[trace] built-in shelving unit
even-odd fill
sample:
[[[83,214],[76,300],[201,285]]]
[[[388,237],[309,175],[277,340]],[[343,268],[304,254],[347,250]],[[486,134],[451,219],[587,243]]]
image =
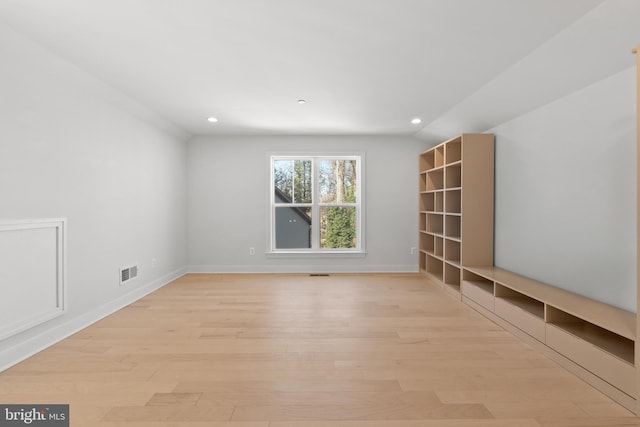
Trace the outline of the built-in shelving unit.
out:
[[[430,149],[420,155],[420,239],[419,266],[422,273],[468,305],[522,339],[592,385],[635,413],[640,415],[640,406],[636,398],[640,376],[637,368],[640,345],[636,341],[636,329],[640,329],[640,319],[636,314],[497,268],[493,264],[494,136],[486,134],[465,134]],[[640,279],[639,275],[638,307],[640,308]],[[640,71],[638,80],[640,109]],[[640,174],[637,185],[640,190]]]
[[[490,134],[463,134],[424,152],[420,156],[420,270],[459,297],[462,279],[462,266],[466,261],[475,264],[493,264],[493,200],[494,136]]]
[[[629,409],[635,411],[636,382],[635,365],[636,314],[613,307],[492,266],[463,266],[462,300],[487,317],[519,336]]]

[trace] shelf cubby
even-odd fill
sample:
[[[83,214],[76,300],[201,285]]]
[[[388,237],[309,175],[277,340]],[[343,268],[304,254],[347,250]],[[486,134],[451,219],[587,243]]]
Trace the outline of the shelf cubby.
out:
[[[427,172],[421,172],[419,176],[419,190],[421,193],[427,191]]]
[[[439,259],[427,254],[426,257],[426,272],[441,282],[442,282],[443,278],[443,262]]]
[[[447,190],[444,197],[445,201],[445,213],[456,213],[461,214],[461,205],[462,193],[460,189],[454,190]]]
[[[547,345],[580,365],[605,381],[615,386],[630,396],[636,396],[636,391],[634,357],[634,340],[629,339],[552,306],[547,306]]]
[[[432,235],[428,234],[424,232],[420,232],[420,247],[423,252],[430,254],[435,254],[435,245],[434,241],[435,237]]]
[[[421,192],[419,197],[420,207],[420,212],[435,212],[435,193],[431,192]]]
[[[460,281],[461,271],[459,267],[445,262],[444,267],[444,276],[443,280],[445,286],[458,293],[460,293]]]
[[[445,196],[443,191],[438,191],[434,193],[435,211],[438,212],[444,212],[444,200]]]
[[[496,283],[495,288],[495,304],[494,309],[496,314],[507,321],[533,337],[539,341],[545,342],[544,302],[530,297],[503,285]]]
[[[444,166],[445,162],[445,149],[444,145],[441,145],[436,147],[434,151],[435,157],[435,166],[436,168]]]
[[[441,167],[440,169],[436,169],[428,171],[426,175],[426,190],[428,191],[439,190],[444,188],[444,171]]]
[[[434,168],[435,166],[435,152],[433,151],[427,151],[429,152],[422,153],[419,158],[420,162],[419,166],[421,172],[429,170]]]
[[[426,213],[427,220],[426,229],[427,232],[435,234],[442,235],[444,230],[444,218],[442,214],[432,213]]]
[[[444,231],[445,236],[458,240],[461,239],[461,217],[454,215],[446,215],[444,223],[445,228]]]
[[[463,298],[467,298],[475,303],[492,312],[494,311],[494,282],[484,277],[478,275],[466,269],[462,269],[462,279],[461,290]]]
[[[455,264],[460,265],[460,241],[454,241],[449,239],[445,239],[444,244],[444,259],[449,262]]]
[[[547,306],[547,323],[555,326],[573,335],[630,364],[634,364],[634,340],[629,339],[559,309],[552,306]]]
[[[462,159],[462,139],[460,137],[450,141],[446,145],[446,164],[449,164],[461,161]]]
[[[427,218],[426,220],[427,214],[423,212],[420,212],[419,215],[419,231],[422,232],[426,232],[427,222]]]
[[[495,284],[495,295],[497,299],[502,299],[519,308],[544,321],[544,303],[537,299],[528,296],[512,289],[499,283]]]
[[[439,258],[442,259],[444,258],[444,240],[442,237],[434,236],[434,255]]]
[[[460,188],[462,185],[462,163],[457,163],[453,165],[446,166],[445,171],[445,188]]]

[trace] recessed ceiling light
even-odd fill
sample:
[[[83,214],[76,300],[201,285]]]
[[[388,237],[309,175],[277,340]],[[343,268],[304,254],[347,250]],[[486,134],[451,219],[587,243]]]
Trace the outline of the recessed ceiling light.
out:
[[[297,102],[302,105],[302,104],[306,104],[307,101],[303,99],[299,99]]]
[[[419,118],[415,118],[411,120],[411,123],[414,124],[419,124],[423,121]]]
[[[207,121],[213,123],[217,123],[218,121],[219,120],[215,117],[209,117],[208,116]]]

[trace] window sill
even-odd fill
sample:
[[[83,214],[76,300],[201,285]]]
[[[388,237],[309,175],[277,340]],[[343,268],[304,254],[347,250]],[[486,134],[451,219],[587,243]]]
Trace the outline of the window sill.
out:
[[[315,258],[313,257],[322,258],[364,258],[366,255],[366,251],[271,251],[265,252],[265,256],[269,258]]]

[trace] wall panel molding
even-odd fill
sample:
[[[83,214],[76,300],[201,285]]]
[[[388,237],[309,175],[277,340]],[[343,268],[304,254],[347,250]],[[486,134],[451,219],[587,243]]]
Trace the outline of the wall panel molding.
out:
[[[0,290],[2,297],[0,304],[0,340],[7,338],[64,314],[66,307],[66,218],[8,221],[0,221]]]

